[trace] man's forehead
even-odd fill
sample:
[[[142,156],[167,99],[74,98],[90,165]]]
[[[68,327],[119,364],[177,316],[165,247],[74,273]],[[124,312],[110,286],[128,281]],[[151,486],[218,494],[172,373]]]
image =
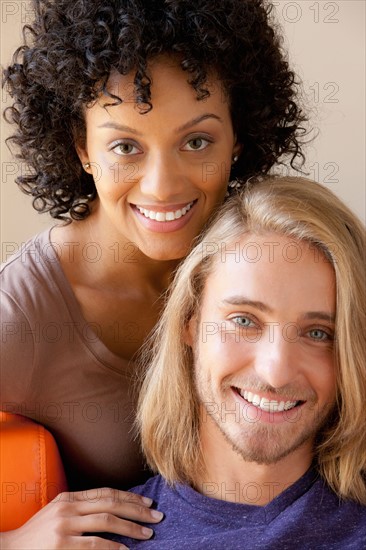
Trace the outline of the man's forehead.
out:
[[[278,263],[295,264],[305,258],[311,260],[316,264],[321,260],[327,262],[329,261],[319,246],[305,239],[301,240],[293,237],[278,233],[254,233],[246,233],[231,240],[213,243],[203,243],[203,254],[207,250],[213,259],[210,274],[219,270],[221,265],[230,264],[239,264],[244,265],[257,264],[262,262],[272,264]]]
[[[317,247],[312,248],[311,243],[297,240],[281,235],[271,233],[263,235],[248,234],[242,237],[217,247],[213,260],[212,268],[206,279],[203,296],[209,296],[213,302],[225,301],[231,296],[244,296],[247,300],[266,302],[265,297],[271,297],[277,301],[281,298],[284,304],[284,297],[291,298],[297,302],[306,289],[310,299],[313,291],[314,307],[319,305],[320,296],[324,298],[324,306],[329,301],[329,308],[332,304],[335,284],[334,269],[324,256],[320,257]]]

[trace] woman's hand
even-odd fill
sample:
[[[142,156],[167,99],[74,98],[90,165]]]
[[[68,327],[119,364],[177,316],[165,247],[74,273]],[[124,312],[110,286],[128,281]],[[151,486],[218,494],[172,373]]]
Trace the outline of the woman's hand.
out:
[[[18,529],[1,534],[1,542],[0,547],[4,550],[21,550],[92,549],[115,550],[127,547],[116,542],[104,539],[92,534],[104,532],[122,535],[141,540],[149,539],[153,533],[151,529],[138,525],[134,521],[145,523],[157,523],[162,519],[163,514],[149,508],[151,500],[136,494],[107,488],[75,492],[66,492],[59,495]],[[88,533],[85,537],[82,533]]]

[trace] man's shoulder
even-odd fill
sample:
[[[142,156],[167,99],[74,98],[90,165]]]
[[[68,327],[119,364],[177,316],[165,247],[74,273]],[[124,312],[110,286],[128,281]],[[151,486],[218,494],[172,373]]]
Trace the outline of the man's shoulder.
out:
[[[332,517],[335,519],[340,517],[344,518],[348,517],[348,524],[351,524],[361,520],[366,530],[366,506],[350,499],[346,500],[337,495],[328,484],[322,479],[321,478],[314,484],[314,488],[309,494],[309,498],[307,504],[307,513],[315,515],[320,521],[323,517],[328,518]]]
[[[366,506],[352,500],[345,500],[339,497],[319,475],[313,486],[302,495],[279,515],[272,526],[277,529],[280,523],[283,530],[284,540],[291,536],[295,544],[303,548],[312,548],[342,550],[355,550],[361,548],[366,548]]]
[[[171,488],[160,474],[155,476],[150,478],[143,484],[132,488],[130,491],[131,492],[150,498],[155,501],[159,501],[162,494],[166,493],[171,491]]]

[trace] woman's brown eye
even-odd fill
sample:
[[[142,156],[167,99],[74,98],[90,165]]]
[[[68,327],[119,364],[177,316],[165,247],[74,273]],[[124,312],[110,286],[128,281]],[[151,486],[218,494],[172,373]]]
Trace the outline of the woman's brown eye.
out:
[[[206,148],[210,142],[209,140],[199,137],[191,139],[187,143],[188,149],[191,150],[202,150]]]
[[[196,138],[189,141],[190,144],[192,149],[199,149],[201,148],[203,144],[203,140],[200,138]]]
[[[134,147],[130,144],[119,144],[116,148],[118,151],[119,152],[123,154],[127,154],[131,152],[133,148]]]
[[[118,143],[111,149],[118,155],[123,156],[132,154],[136,154],[140,152],[139,150],[134,144],[130,143]]]

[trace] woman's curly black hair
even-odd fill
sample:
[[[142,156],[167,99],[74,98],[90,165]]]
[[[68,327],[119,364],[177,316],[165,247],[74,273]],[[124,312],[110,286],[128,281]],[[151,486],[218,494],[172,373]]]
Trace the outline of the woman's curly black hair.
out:
[[[142,114],[152,108],[150,90],[149,61],[160,54],[175,54],[200,100],[208,95],[205,85],[208,74],[214,72],[222,82],[229,98],[234,129],[238,140],[243,146],[241,155],[230,176],[243,179],[265,173],[284,155],[289,155],[293,167],[297,158],[303,160],[300,137],[305,131],[301,125],[306,119],[296,102],[297,82],[282,50],[281,41],[270,22],[271,4],[263,0],[33,0],[34,22],[23,29],[25,44],[16,51],[11,65],[4,72],[4,82],[15,102],[5,112],[6,119],[17,125],[17,131],[10,139],[18,148],[18,157],[30,166],[30,172],[17,177],[17,183],[24,192],[33,196],[33,206],[39,211],[49,211],[52,217],[64,219],[67,213],[74,219],[84,219],[90,212],[90,203],[97,196],[93,178],[83,170],[74,146],[76,138],[82,142],[85,136],[84,110],[105,90],[110,71],[117,70],[123,75],[135,70],[135,97]],[[113,97],[115,103],[122,101]]]

